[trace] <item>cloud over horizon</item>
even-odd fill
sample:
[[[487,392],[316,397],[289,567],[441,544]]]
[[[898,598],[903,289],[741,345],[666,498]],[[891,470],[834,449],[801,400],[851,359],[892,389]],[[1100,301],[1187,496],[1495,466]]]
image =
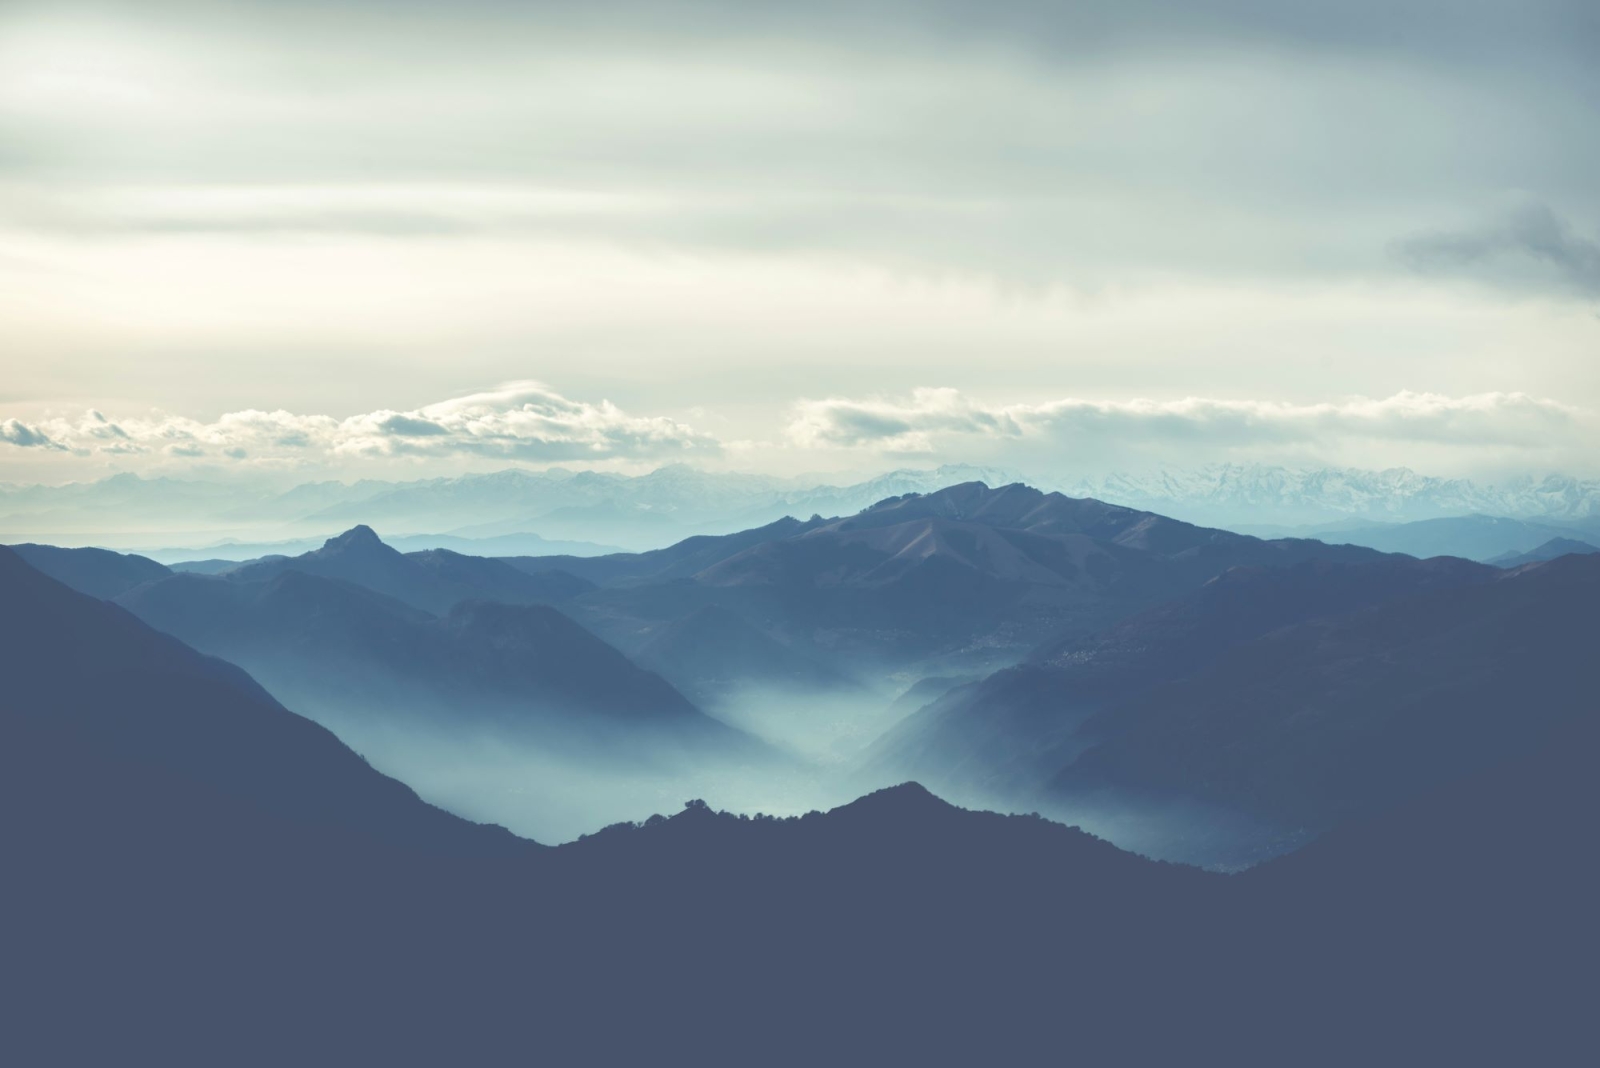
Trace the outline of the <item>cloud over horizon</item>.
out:
[[[721,447],[715,438],[669,418],[632,416],[605,399],[595,403],[571,400],[535,381],[518,381],[407,411],[379,410],[343,418],[278,411],[245,410],[227,413],[207,422],[173,414],[113,420],[95,409],[78,419],[50,418],[31,426],[12,419],[0,423],[0,440],[22,448],[37,447],[69,452],[77,456],[112,455],[289,463],[351,459],[479,457],[538,462],[573,460],[651,459],[689,454],[714,455]]]
[[[1161,401],[1136,398],[1119,402],[1065,398],[1039,402],[995,405],[973,400],[954,388],[922,388],[903,398],[833,398],[798,402],[787,433],[797,445],[928,455],[960,449],[963,439],[1008,442],[1022,455],[1146,452],[1177,449],[1199,455],[1241,450],[1313,449],[1330,455],[1352,442],[1424,445],[1466,451],[1482,449],[1536,450],[1580,446],[1593,440],[1594,422],[1590,414],[1550,399],[1518,393],[1488,393],[1456,397],[1404,391],[1385,398],[1359,398],[1312,404],[1193,397]]]
[[[1085,472],[1129,465],[1233,459],[1340,464],[1360,461],[1364,452],[1393,454],[1393,466],[1444,461],[1454,470],[1487,453],[1520,457],[1528,470],[1579,454],[1597,442],[1594,413],[1551,399],[1520,393],[1485,393],[1459,396],[1403,391],[1384,398],[1356,397],[1317,403],[1201,397],[1114,400],[1061,397],[1010,403],[992,403],[952,388],[918,388],[905,395],[796,401],[789,420],[770,439],[729,441],[672,417],[633,414],[608,401],[573,400],[539,382],[519,381],[407,410],[379,409],[344,417],[248,409],[205,420],[170,414],[114,418],[94,408],[79,417],[0,421],[0,443],[59,456],[58,464],[112,461],[125,470],[205,465],[288,471],[359,464],[374,471],[396,464],[560,463],[637,465],[691,459],[723,466],[787,454],[791,469],[810,469],[831,455],[1004,463],[1025,471],[1070,464]],[[719,422],[715,411],[700,410],[695,418]]]
[[[39,448],[57,450],[63,450],[65,447],[54,441],[44,432],[37,427],[29,425],[15,419],[0,420],[0,441],[22,448]]]

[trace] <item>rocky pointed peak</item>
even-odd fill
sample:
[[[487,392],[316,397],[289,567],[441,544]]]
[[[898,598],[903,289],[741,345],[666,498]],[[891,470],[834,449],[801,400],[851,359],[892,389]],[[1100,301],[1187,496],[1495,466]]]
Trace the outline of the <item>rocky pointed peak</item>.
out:
[[[386,547],[374,530],[367,525],[358,525],[326,541],[322,551],[364,551]]]

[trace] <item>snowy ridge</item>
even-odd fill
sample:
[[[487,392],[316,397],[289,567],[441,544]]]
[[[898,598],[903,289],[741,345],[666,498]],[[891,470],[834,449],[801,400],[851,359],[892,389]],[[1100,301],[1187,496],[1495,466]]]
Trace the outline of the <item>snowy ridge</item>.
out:
[[[1144,474],[1121,473],[1060,484],[1058,488],[1072,496],[1088,496],[1194,521],[1216,523],[1310,523],[1349,519],[1395,522],[1476,514],[1524,518],[1582,519],[1600,515],[1600,480],[1584,480],[1557,474],[1512,480],[1497,486],[1424,475],[1403,467],[1377,471],[1348,468],[1297,469],[1259,464],[1220,464],[1188,469],[1162,469]]]

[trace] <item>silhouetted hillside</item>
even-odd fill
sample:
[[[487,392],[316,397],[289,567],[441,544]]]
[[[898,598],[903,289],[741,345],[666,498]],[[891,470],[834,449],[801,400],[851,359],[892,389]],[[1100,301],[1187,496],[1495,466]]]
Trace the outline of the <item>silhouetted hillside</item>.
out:
[[[290,823],[223,794],[62,739],[13,734],[0,752],[0,830],[7,845],[9,914],[28,917],[9,940],[5,967],[31,980],[15,986],[5,1043],[27,1063],[124,1061],[158,1049],[163,1063],[498,1063],[538,1053],[562,1064],[657,1063],[740,1064],[1053,1062],[1063,1051],[1096,1064],[1570,1063],[1583,1047],[1595,867],[1581,843],[1595,807],[1592,728],[1485,777],[1449,786],[1419,804],[1245,876],[1218,876],[1143,860],[1042,819],[959,811],[909,783],[825,813],[784,820],[729,816],[692,801],[676,816],[614,827],[554,851],[437,864],[430,852]],[[99,1027],[68,1026],[89,1013]]]
[[[1236,647],[1190,677],[1095,715],[1081,730],[1096,742],[1058,776],[1052,789],[1068,792],[1109,787],[1190,796],[1246,809],[1282,823],[1320,828],[1403,801],[1443,782],[1541,744],[1557,726],[1595,710],[1590,660],[1600,621],[1600,556],[1568,556],[1482,582],[1405,597],[1354,614],[1297,624]]]
[[[37,570],[78,591],[102,599],[113,598],[143,583],[156,580],[168,574],[168,568],[144,557],[94,548],[66,549],[48,545],[24,544],[11,547],[14,552]]]
[[[1600,548],[1585,542],[1570,538],[1558,537],[1545,542],[1527,552],[1519,553],[1510,553],[1493,558],[1488,562],[1498,567],[1509,569],[1519,567],[1525,564],[1552,560],[1570,554],[1587,554],[1600,553]]]
[[[34,570],[15,553],[0,547],[0,584],[7,610],[0,614],[0,655],[5,683],[0,692],[5,729],[73,751],[78,748],[130,766],[138,774],[185,783],[288,821],[342,829],[374,838],[461,851],[509,849],[515,840],[503,830],[468,824],[421,802],[408,788],[375,772],[325,729],[285,709],[237,666],[205,656],[140,622],[121,608],[78,593]]]
[[[559,568],[600,584],[688,578],[707,567],[752,545],[802,533],[823,522],[818,516],[807,522],[786,517],[760,527],[728,535],[690,537],[665,548],[638,553],[620,553],[594,557],[556,556],[517,557],[507,558],[508,563],[534,574]]]
[[[114,606],[73,592],[0,549],[0,848],[4,854],[6,1027],[0,1039],[7,1063],[1583,1064],[1599,890],[1591,849],[1599,721],[1587,680],[1600,603],[1600,556],[1573,556],[1502,574],[1461,561],[1378,560],[1232,569],[1189,595],[1078,642],[1053,642],[1022,670],[999,677],[1055,680],[1054,699],[1098,703],[1080,728],[1092,746],[1057,786],[1184,794],[1314,824],[1347,821],[1304,852],[1238,877],[1155,863],[1038,817],[964,812],[911,783],[828,812],[784,820],[717,813],[698,803],[548,851],[428,807],[232,667],[193,651]],[[623,715],[642,672],[551,608],[467,601],[440,619],[368,588],[291,569],[251,581],[171,575],[123,595],[204,641],[270,641],[300,671],[370,663],[392,685],[376,708],[426,690],[427,673],[553,686],[555,668],[573,664],[582,679],[615,675]],[[1021,526],[985,526],[1011,548],[1089,537],[1095,553],[1139,565],[1201,555],[1206,546],[1292,555],[1135,519],[1101,543],[1085,534],[1038,534]],[[994,557],[1001,545],[950,531],[968,520],[912,519],[944,574],[987,567],[993,574],[1038,558]],[[899,543],[898,522],[828,533],[859,590],[916,574],[913,557],[886,566],[859,549]],[[712,587],[699,579],[615,587],[578,596],[592,606],[609,596],[762,588],[761,582]],[[1057,521],[999,498],[990,519],[1015,525]],[[785,549],[740,574],[783,574]],[[799,571],[792,589],[822,584],[825,572]],[[1171,558],[1118,540],[1178,545]]]
[[[560,603],[597,587],[594,583],[568,572],[557,569],[532,573],[522,572],[502,560],[462,554],[444,549],[432,549],[409,554],[405,557],[434,576],[441,585],[475,593],[478,599],[512,599],[524,601]]]
[[[1420,558],[1448,555],[1483,561],[1499,556],[1526,551],[1553,537],[1569,535],[1571,531],[1559,522],[1481,514],[1471,514],[1426,519],[1396,524],[1371,524],[1341,529],[1329,529],[1316,535],[1326,541],[1362,545],[1388,552],[1404,553]]]
[[[178,574],[129,592],[120,601],[145,621],[206,651],[244,665],[285,701],[328,721],[357,717],[398,722],[407,717],[463,729],[494,725],[590,745],[614,743],[622,751],[674,739],[687,746],[754,747],[744,736],[703,715],[663,679],[642,669],[551,606],[463,602],[441,619],[360,586],[289,569],[265,581]]]
[[[1267,986],[1255,1008],[1290,1041],[1311,1034],[1325,1035],[1328,1006],[1355,1023],[1338,1027],[1334,1044],[1321,1050],[1330,1062],[1364,1060],[1380,1048],[1382,1061],[1424,1063],[1438,1056],[1469,1065],[1578,1063],[1588,1057],[1579,1022],[1588,1019],[1587,991],[1600,936],[1593,903],[1600,898],[1600,868],[1591,845],[1600,789],[1591,767],[1600,745],[1600,718],[1592,705],[1539,744],[1425,793],[1379,816],[1333,830],[1303,849],[1232,878],[1238,905],[1274,937],[1257,945],[1258,966],[1267,974],[1295,977],[1292,983]]]
[[[1233,647],[1284,626],[1310,619],[1339,615],[1411,593],[1490,581],[1500,573],[1488,566],[1450,558],[1422,561],[1396,556],[1356,564],[1313,560],[1286,567],[1241,567],[1226,571],[1188,595],[1144,611],[1088,638],[1051,642],[1039,648],[1023,664],[952,691],[908,717],[875,744],[871,758],[877,766],[941,783],[978,787],[1025,796],[1095,741],[1079,730],[1094,713],[1122,704],[1162,684],[1202,670]]]

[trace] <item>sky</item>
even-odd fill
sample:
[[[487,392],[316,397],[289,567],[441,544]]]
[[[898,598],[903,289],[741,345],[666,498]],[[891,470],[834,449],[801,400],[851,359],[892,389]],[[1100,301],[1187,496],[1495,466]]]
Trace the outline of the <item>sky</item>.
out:
[[[93,5],[0,1],[0,482],[66,482],[116,473],[398,478],[520,465],[645,470],[668,462],[787,475],[969,461],[1065,475],[1226,461],[1412,468],[1439,475],[1600,474],[1600,8],[1590,0],[1125,0],[1119,3],[921,0],[495,2],[167,1]]]

